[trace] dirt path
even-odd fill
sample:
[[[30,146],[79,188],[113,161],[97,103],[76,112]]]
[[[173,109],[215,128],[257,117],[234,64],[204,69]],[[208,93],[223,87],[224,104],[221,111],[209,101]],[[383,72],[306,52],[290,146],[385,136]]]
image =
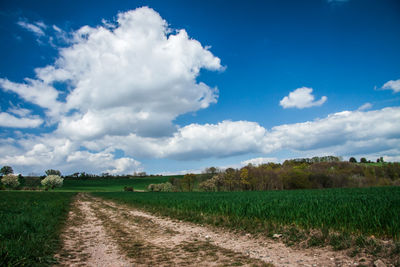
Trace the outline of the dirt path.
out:
[[[249,266],[268,266],[272,264],[276,266],[344,266],[371,265],[371,259],[365,258],[361,263],[347,256],[342,252],[333,252],[322,248],[297,250],[286,246],[282,242],[261,238],[255,238],[249,235],[238,235],[222,229],[207,227],[157,216],[123,205],[93,197],[85,194],[79,194],[69,215],[67,226],[63,234],[64,242],[64,247],[57,257],[61,266],[236,266],[240,265]]]

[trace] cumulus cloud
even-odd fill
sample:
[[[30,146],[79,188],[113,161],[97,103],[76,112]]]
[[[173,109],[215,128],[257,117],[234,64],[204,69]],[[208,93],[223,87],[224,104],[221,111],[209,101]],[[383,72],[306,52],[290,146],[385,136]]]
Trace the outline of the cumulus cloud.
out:
[[[0,86],[4,91],[8,91],[13,92],[19,95],[24,101],[30,102],[39,106],[45,109],[48,115],[52,117],[60,114],[60,110],[62,107],[62,103],[58,102],[57,99],[60,93],[53,87],[40,81],[27,78],[25,78],[26,83],[16,83],[12,82],[7,79],[0,78]]]
[[[93,150],[101,150],[109,146],[124,150],[126,154],[135,157],[145,157],[172,158],[180,160],[189,160],[213,157],[226,157],[250,153],[261,153],[268,154],[283,150],[289,150],[303,152],[310,152],[318,154],[334,153],[340,155],[345,155],[353,153],[377,153],[393,148],[400,149],[400,125],[396,122],[400,121],[400,107],[369,111],[345,111],[329,115],[325,118],[301,123],[280,125],[268,130],[255,122],[241,121],[226,121],[216,124],[191,124],[178,129],[172,137],[160,138],[145,138],[133,135],[113,137],[107,136],[100,140],[85,142],[85,146]]]
[[[255,122],[241,121],[226,121],[216,124],[191,124],[178,129],[172,136],[159,138],[138,136],[132,133],[125,136],[114,136],[108,135],[95,140],[84,141],[74,140],[69,137],[62,137],[50,134],[34,138],[28,137],[8,144],[15,149],[12,155],[0,155],[0,164],[10,164],[14,166],[25,166],[47,168],[53,164],[64,170],[78,170],[83,168],[98,173],[106,171],[113,173],[126,173],[143,166],[134,158],[165,158],[181,160],[196,160],[213,157],[226,157],[251,153],[261,153],[266,155],[284,150],[317,155],[335,154],[345,156],[352,155],[383,155],[387,157],[394,157],[400,153],[400,107],[392,107],[379,110],[365,111],[345,111],[329,115],[325,118],[301,123],[280,125],[268,130]],[[124,151],[125,156],[120,160],[113,153],[118,149]],[[254,163],[272,160],[267,158],[262,158],[249,161]]]
[[[34,104],[42,108],[46,115],[46,125],[53,125],[56,130],[44,136],[34,137],[30,136],[31,143],[24,139],[16,141],[22,149],[13,156],[9,155],[2,159],[21,165],[42,165],[50,163],[37,155],[38,151],[52,160],[53,164],[65,162],[65,168],[75,162],[88,162],[88,166],[98,165],[97,170],[106,170],[113,173],[127,171],[129,165],[138,165],[133,158],[115,158],[110,147],[90,152],[82,149],[84,143],[107,137],[133,136],[137,139],[155,139],[170,136],[176,131],[177,127],[173,122],[179,115],[203,109],[216,102],[218,98],[218,89],[210,87],[197,79],[201,69],[220,71],[224,69],[219,58],[214,56],[206,46],[191,38],[184,29],[176,30],[169,28],[167,22],[153,9],[145,7],[119,14],[115,23],[103,20],[101,25],[96,27],[83,26],[79,30],[68,34],[54,24],[50,30],[64,38],[68,38],[69,46],[60,48],[58,57],[53,64],[35,70],[36,78],[26,78],[22,84],[0,77],[0,86],[4,91],[15,93],[23,100]],[[33,32],[39,37],[45,35],[44,30],[48,28],[44,23],[30,23],[21,20],[18,25]],[[57,150],[66,140],[71,146],[68,157],[64,153],[55,160]],[[66,90],[60,91],[55,86],[64,82]],[[24,111],[12,109],[13,114],[22,115]],[[24,123],[37,124],[43,120],[25,121]],[[55,139],[51,145],[46,142],[49,138]],[[22,117],[12,122],[21,124]],[[100,164],[102,159],[113,164]],[[11,114],[3,114],[5,122]],[[86,161],[78,160],[81,155]]]
[[[321,97],[321,99],[317,101],[313,101],[315,100],[315,98],[312,94],[313,88],[303,87],[297,89],[292,92],[289,93],[289,96],[285,96],[280,102],[280,105],[284,108],[298,108],[300,109],[307,108],[315,106],[320,106],[324,103],[326,102],[327,98],[326,96]]]
[[[0,125],[1,127],[22,128],[34,128],[40,126],[43,122],[44,121],[37,116],[23,117],[20,118],[5,112],[0,112]]]
[[[53,65],[36,69],[36,79],[25,78],[26,83],[15,83],[5,79],[0,79],[0,85],[3,89],[17,93],[24,99],[47,109],[51,122],[58,123],[58,134],[68,135],[82,128],[81,134],[74,134],[74,138],[95,138],[109,134],[125,134],[134,133],[140,136],[163,136],[172,134],[177,127],[171,122],[179,115],[205,108],[217,102],[218,90],[196,80],[202,68],[210,70],[223,70],[220,60],[196,40],[190,38],[185,30],[174,30],[169,28],[167,22],[155,11],[146,7],[118,14],[117,23],[112,27],[107,23],[96,28],[85,26],[72,34],[72,46],[59,49],[59,56]],[[54,87],[54,83],[66,83],[69,89],[65,101],[59,100],[60,92]]]
[[[385,83],[382,87],[382,89],[387,90],[391,90],[395,93],[396,93],[400,92],[400,79],[398,80],[391,80]]]
[[[302,151],[333,148],[340,148],[342,154],[350,153],[355,150],[357,144],[362,144],[361,147],[369,147],[368,143],[376,142],[382,142],[378,145],[374,144],[376,151],[387,149],[393,145],[398,147],[400,145],[399,141],[400,127],[397,122],[400,120],[400,108],[386,108],[379,110],[365,112],[359,111],[345,111],[332,114],[325,118],[307,122],[277,126],[272,129],[269,134],[268,139],[271,144],[279,144],[279,148],[287,148]]]
[[[111,148],[100,151],[93,152],[86,150],[82,150],[78,143],[73,142],[66,138],[62,138],[49,135],[39,137],[34,137],[28,136],[20,140],[6,139],[1,139],[0,144],[8,149],[4,151],[0,150],[1,155],[0,160],[0,165],[10,165],[18,167],[20,171],[40,173],[49,168],[58,169],[65,173],[71,173],[79,171],[83,171],[93,173],[98,173],[107,172],[112,174],[127,173],[132,173],[135,171],[141,171],[143,168],[140,162],[132,158],[128,157],[117,158],[113,152],[115,151]]]

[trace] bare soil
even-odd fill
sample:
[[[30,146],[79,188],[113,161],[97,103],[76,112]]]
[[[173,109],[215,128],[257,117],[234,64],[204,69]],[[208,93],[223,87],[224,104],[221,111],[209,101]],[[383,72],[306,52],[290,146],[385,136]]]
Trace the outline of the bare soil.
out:
[[[351,259],[344,251],[334,251],[324,248],[299,249],[288,247],[278,240],[273,240],[262,237],[255,237],[249,234],[237,234],[223,229],[189,223],[158,216],[123,205],[97,198],[87,194],[78,194],[74,202],[68,218],[67,225],[62,235],[63,239],[63,248],[56,256],[59,262],[57,266],[360,266],[373,266],[372,259],[366,256]]]

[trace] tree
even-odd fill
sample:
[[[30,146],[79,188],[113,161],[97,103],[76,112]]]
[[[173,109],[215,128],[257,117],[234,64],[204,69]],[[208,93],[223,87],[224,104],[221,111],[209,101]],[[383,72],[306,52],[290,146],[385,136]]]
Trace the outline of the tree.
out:
[[[360,160],[361,163],[367,163],[367,159],[364,157],[363,156]]]
[[[352,157],[350,157],[349,162],[352,163],[357,163],[357,162],[356,158]]]
[[[191,192],[193,189],[196,178],[196,175],[194,174],[185,174],[181,181],[183,188],[184,186],[185,191],[187,191]]]
[[[209,174],[215,175],[216,174],[219,172],[219,169],[215,167],[208,167],[210,168],[206,168],[204,171],[204,173]]]
[[[48,169],[50,170],[46,170],[45,172],[47,176],[54,175],[61,176],[61,172],[58,170]]]
[[[247,190],[250,184],[249,180],[248,182],[249,176],[249,172],[247,168],[242,168],[240,171],[240,180],[241,178],[240,182],[242,186],[242,190],[243,189]]]
[[[17,188],[20,184],[18,178],[18,176],[10,174],[7,174],[2,177],[1,181],[5,186],[13,189]]]
[[[4,166],[0,169],[0,173],[3,175],[13,174],[14,172],[11,166]]]
[[[41,184],[47,188],[55,189],[53,188],[57,187],[61,187],[63,184],[63,180],[60,176],[56,175],[49,175],[41,181]]]

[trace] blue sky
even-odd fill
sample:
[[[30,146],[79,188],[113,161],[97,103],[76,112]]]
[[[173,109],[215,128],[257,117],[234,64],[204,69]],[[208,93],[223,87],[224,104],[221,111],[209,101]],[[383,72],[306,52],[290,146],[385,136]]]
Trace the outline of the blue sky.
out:
[[[209,166],[239,167],[250,162],[256,164],[269,161],[282,161],[288,158],[328,155],[366,157],[373,160],[381,156],[390,161],[400,161],[400,11],[400,3],[396,1],[375,1],[361,0],[337,1],[310,1],[25,1],[2,1],[0,5],[0,93],[1,97],[0,124],[0,165],[12,165],[17,172],[42,174],[45,169],[56,168],[65,173],[80,171],[92,172],[129,173],[143,170],[149,173],[173,173],[197,171]]]

